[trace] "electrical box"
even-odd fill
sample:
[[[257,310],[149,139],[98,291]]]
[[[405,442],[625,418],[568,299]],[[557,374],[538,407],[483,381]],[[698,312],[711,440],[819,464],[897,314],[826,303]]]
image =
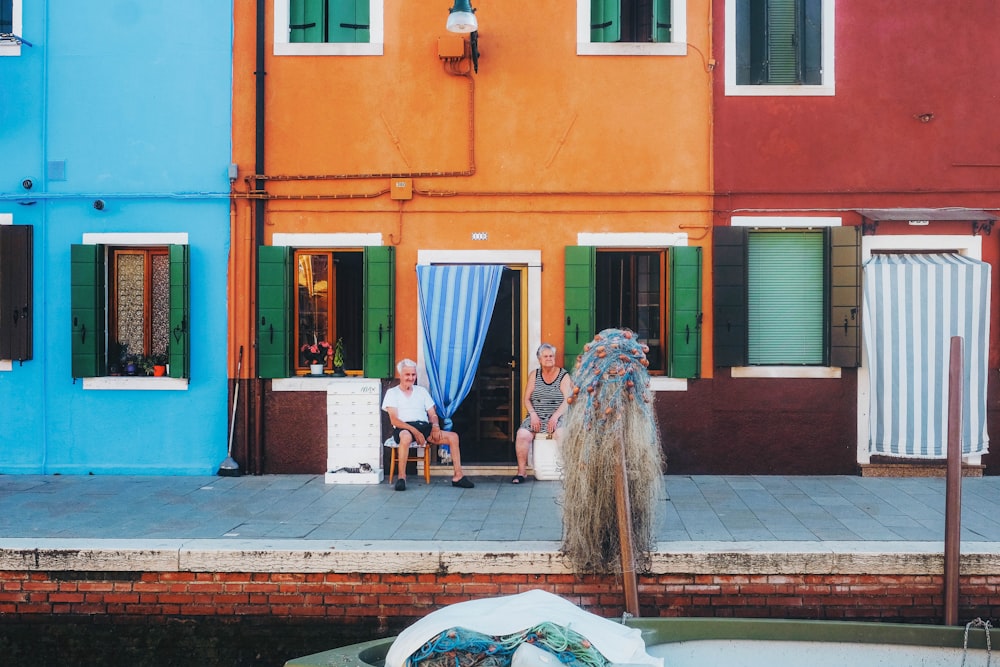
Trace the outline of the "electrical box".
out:
[[[413,198],[412,179],[408,178],[395,178],[391,180],[390,187],[390,191],[391,199],[396,200],[409,200]]]
[[[327,386],[328,455],[325,483],[358,484],[377,484],[383,481],[381,423],[381,381],[377,379],[346,377],[331,381]]]
[[[465,53],[465,41],[464,37],[457,35],[443,36],[439,38],[439,58],[444,59],[460,59],[464,57]]]

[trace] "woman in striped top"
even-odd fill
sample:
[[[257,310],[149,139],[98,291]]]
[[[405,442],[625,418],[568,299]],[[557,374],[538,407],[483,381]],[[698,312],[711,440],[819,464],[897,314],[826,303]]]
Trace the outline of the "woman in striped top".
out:
[[[556,366],[556,349],[552,344],[544,343],[538,347],[536,355],[540,365],[530,376],[525,388],[523,402],[528,414],[521,424],[516,435],[517,474],[512,479],[512,484],[521,484],[525,479],[529,449],[536,434],[544,431],[558,439],[561,434],[561,419],[567,408],[567,399],[571,396],[572,384],[569,374],[565,369]]]

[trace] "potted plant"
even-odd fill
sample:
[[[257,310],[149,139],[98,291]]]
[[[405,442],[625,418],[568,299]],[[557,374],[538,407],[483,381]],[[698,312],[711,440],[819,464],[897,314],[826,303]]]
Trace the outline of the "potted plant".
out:
[[[165,353],[153,354],[150,358],[152,366],[152,375],[159,377],[166,375],[168,358],[167,354]]]
[[[301,347],[301,351],[306,362],[310,367],[310,373],[313,375],[324,375],[324,368],[327,362],[334,354],[334,348],[328,341],[319,341],[311,345],[306,344]]]
[[[338,337],[334,347],[333,361],[334,371],[333,376],[344,377],[345,373],[343,368],[344,364],[344,345],[342,337]]]

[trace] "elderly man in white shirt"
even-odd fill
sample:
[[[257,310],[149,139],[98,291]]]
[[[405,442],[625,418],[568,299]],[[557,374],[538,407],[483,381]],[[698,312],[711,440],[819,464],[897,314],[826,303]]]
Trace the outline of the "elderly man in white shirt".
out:
[[[387,390],[381,408],[387,412],[393,429],[393,437],[399,448],[400,459],[399,475],[394,487],[396,491],[403,491],[406,487],[406,453],[414,441],[418,446],[439,445],[449,445],[453,468],[452,486],[462,488],[474,488],[474,484],[463,475],[458,433],[441,430],[432,397],[427,390],[416,384],[417,372],[416,362],[404,358],[396,365],[400,380],[400,384]]]

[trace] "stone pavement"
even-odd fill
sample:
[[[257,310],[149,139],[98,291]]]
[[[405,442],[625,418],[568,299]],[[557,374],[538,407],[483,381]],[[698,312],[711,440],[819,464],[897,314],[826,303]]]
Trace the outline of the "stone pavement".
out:
[[[326,484],[323,475],[278,475],[231,477],[64,476],[0,475],[0,549],[30,545],[32,540],[77,540],[97,547],[102,540],[238,541],[244,548],[258,540],[502,543],[557,542],[561,539],[560,483],[530,479],[520,486],[511,485],[508,477],[473,477],[477,488],[466,490],[451,487],[449,477],[433,477],[427,486],[421,476],[410,475],[406,492],[396,492],[386,483],[375,485]],[[936,542],[944,540],[945,484],[944,478],[867,478],[847,476],[666,476],[657,537],[660,542],[676,545],[705,542],[758,543],[805,543]],[[1000,543],[1000,477],[963,478],[962,543]]]

